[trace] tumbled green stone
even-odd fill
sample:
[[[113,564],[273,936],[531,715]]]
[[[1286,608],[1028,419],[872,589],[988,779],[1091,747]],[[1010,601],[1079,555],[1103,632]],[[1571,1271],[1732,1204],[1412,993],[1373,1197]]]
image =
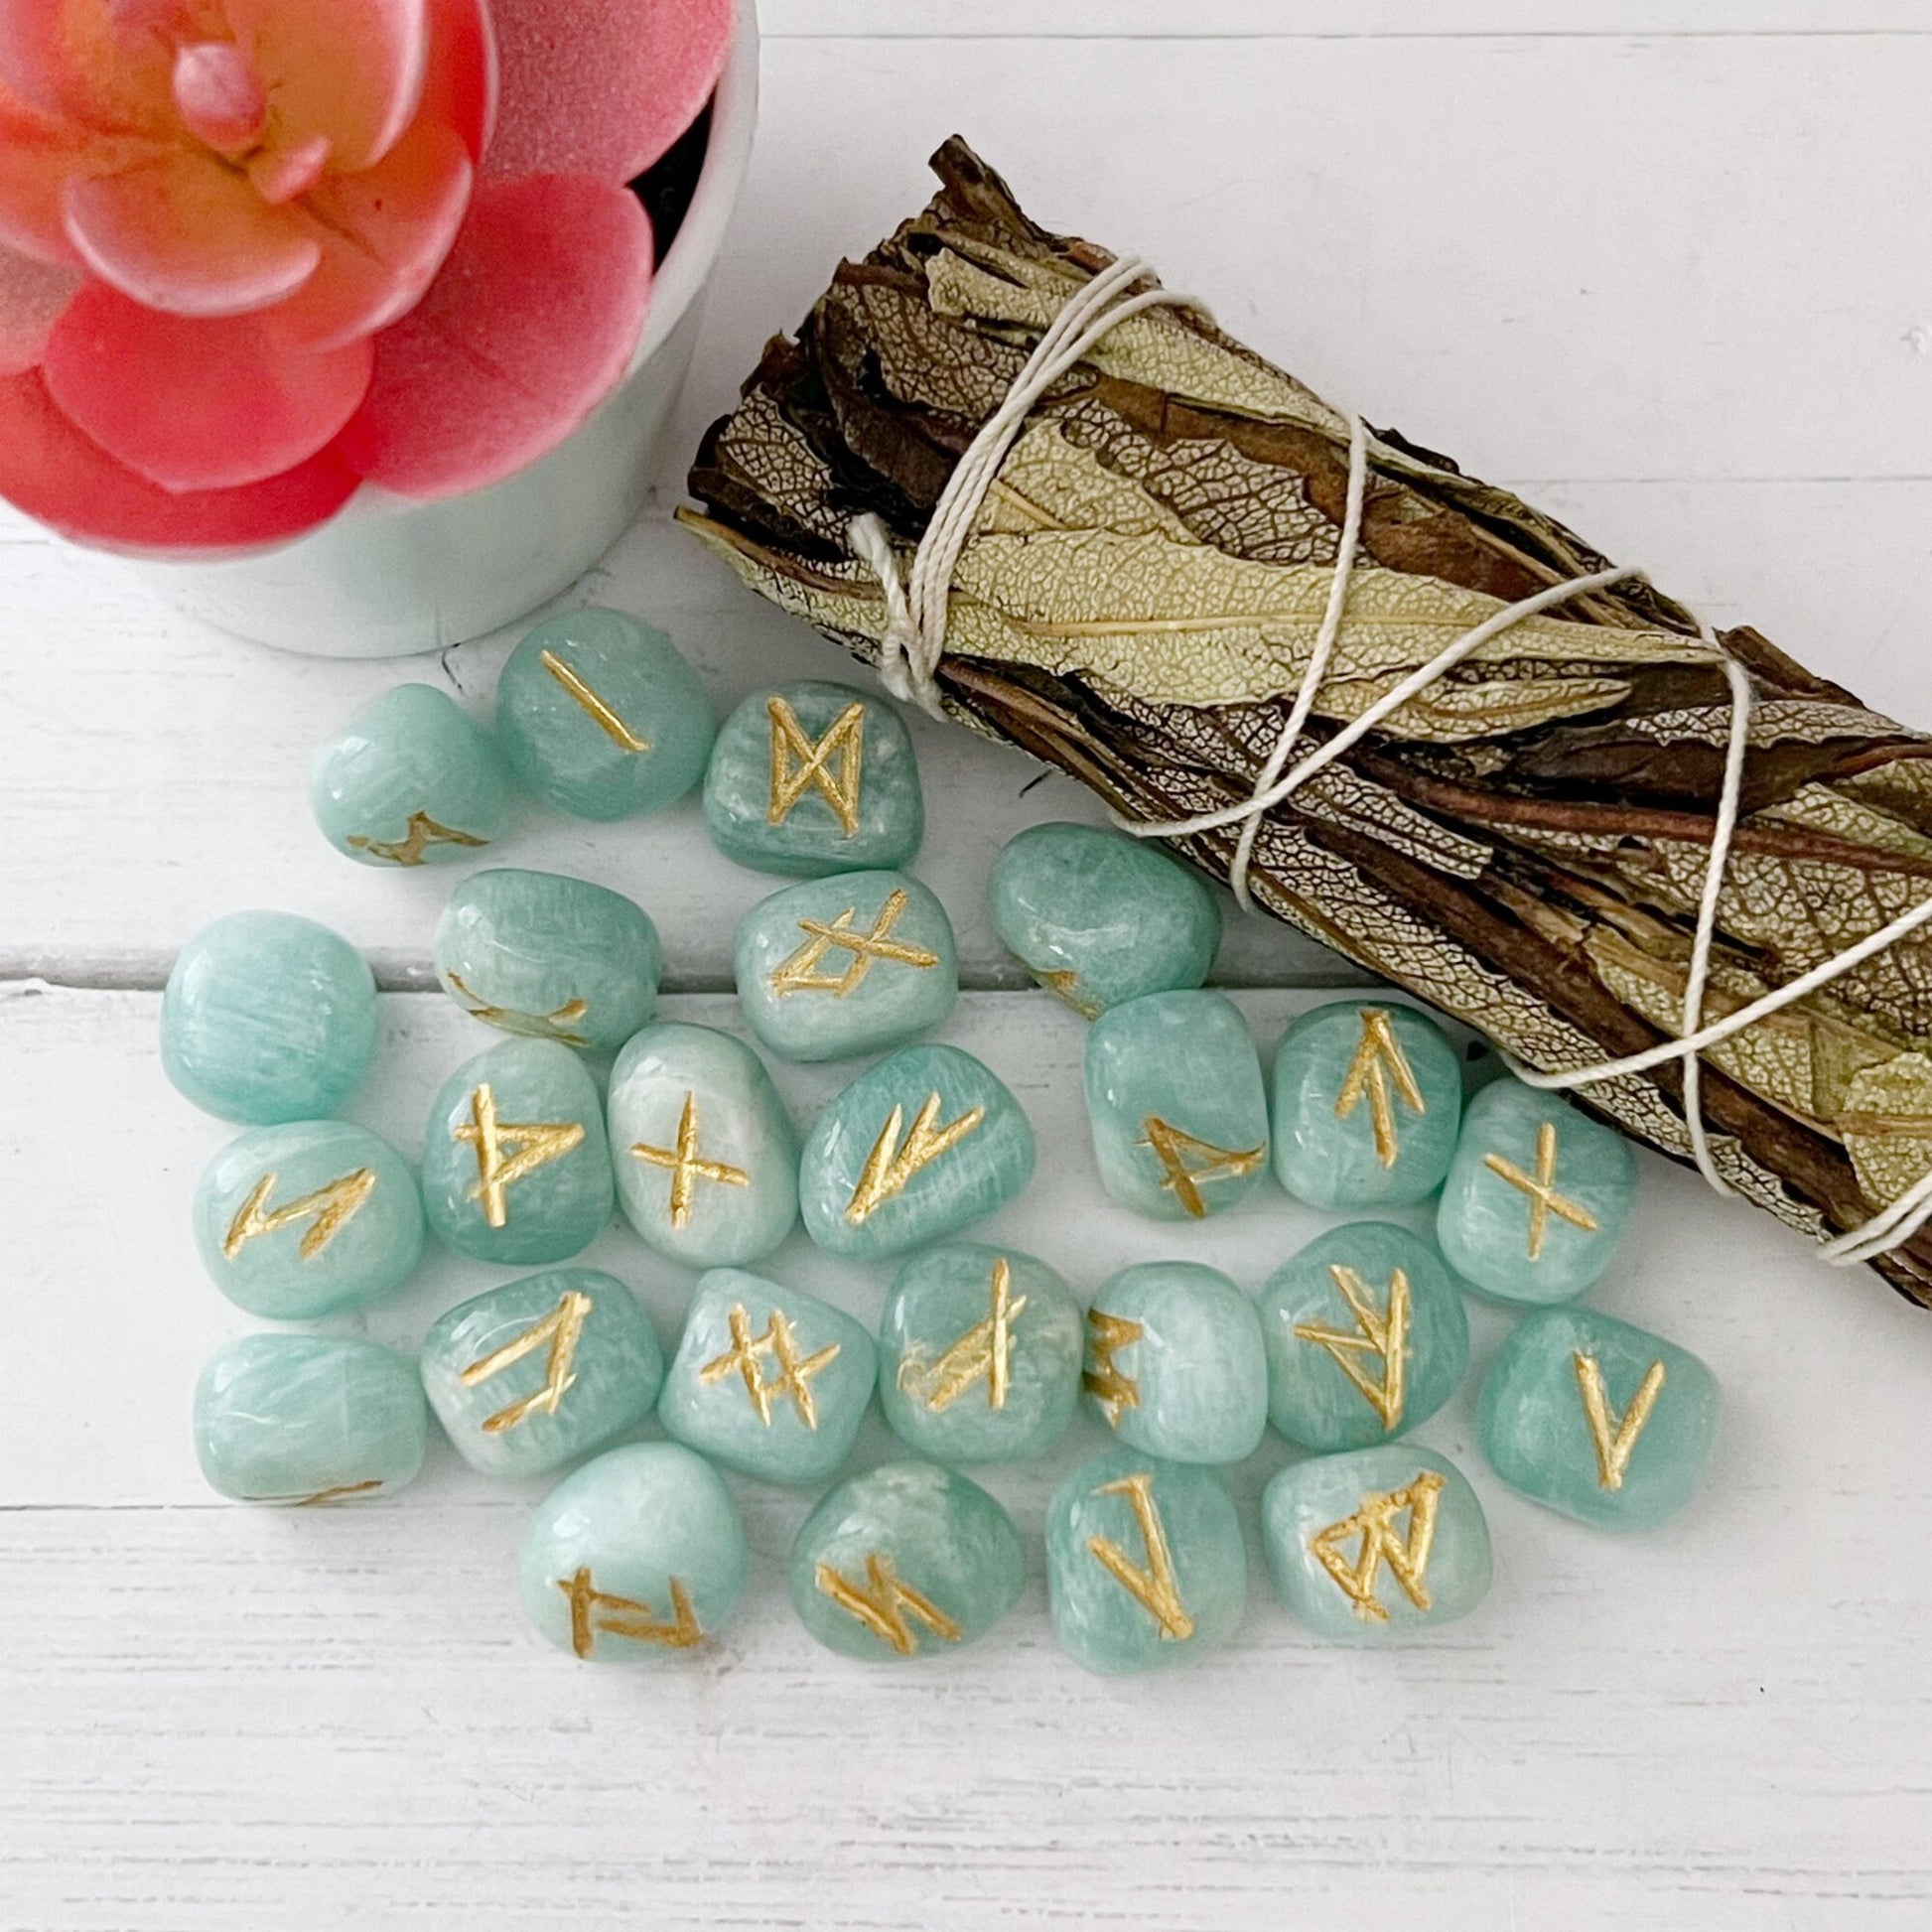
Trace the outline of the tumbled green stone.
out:
[[[518,1590],[529,1621],[556,1647],[598,1664],[653,1664],[695,1649],[725,1626],[742,1596],[748,1556],[739,1511],[724,1481],[703,1457],[676,1444],[651,1442],[615,1448],[571,1473],[538,1505],[525,1535],[518,1564]]]
[[[373,1055],[376,1037],[375,985],[369,966],[347,941],[312,920],[280,911],[250,910],[219,917],[191,938],[178,955],[164,992],[161,1011],[161,1058],[169,1079],[195,1105],[225,1120],[273,1125],[331,1114],[357,1087]]]
[[[897,868],[910,863],[919,849],[925,820],[913,745],[897,713],[884,700],[843,684],[810,680],[753,693],[730,715],[719,733],[705,777],[704,811],[707,828],[720,851],[742,865],[776,874],[809,878],[865,868]]]
[[[540,621],[525,635],[504,663],[496,694],[496,727],[513,769],[529,791],[561,811],[598,822],[660,810],[689,791],[704,773],[716,729],[714,708],[700,680],[664,632],[619,611],[585,607]]]
[[[663,1378],[663,1357],[648,1315],[624,1284],[595,1269],[559,1269],[500,1285],[450,1310],[431,1327],[419,1353],[420,1372],[429,1401],[457,1452],[474,1467],[498,1476],[543,1474],[649,1419]]]
[[[736,984],[746,1021],[766,1048],[790,1060],[815,1061],[848,1056],[901,1043],[944,1020],[956,1003],[958,983],[954,936],[944,908],[927,888],[905,874],[884,871],[844,874],[787,888],[752,906],[739,925],[735,947]]]
[[[1407,1445],[1386,1445],[1345,1453],[1312,1457],[1283,1469],[1267,1484],[1262,1503],[1263,1541],[1274,1584],[1292,1615],[1322,1638],[1346,1643],[1387,1643],[1468,1614],[1486,1595],[1491,1580],[1491,1546],[1484,1513],[1471,1485],[1445,1457]]]
[[[1459,1058],[1446,1035],[1426,1017],[1405,1006],[1344,1001],[1315,1008],[1292,1023],[1276,1055],[1271,1103],[1276,1175],[1290,1193],[1313,1205],[1330,1208],[1396,1205],[1421,1200],[1443,1182],[1455,1148],[1463,1092]]]
[[[1261,1293],[1261,1320],[1267,1355],[1270,1417],[1283,1436],[1306,1449],[1328,1451],[1367,1448],[1404,1433],[1440,1410],[1460,1383],[1468,1358],[1468,1325],[1462,1300],[1440,1256],[1426,1240],[1393,1223],[1361,1220],[1333,1228],[1298,1252],[1272,1276]]]
[[[872,1397],[877,1359],[873,1338],[858,1321],[817,1298],[734,1269],[716,1269],[699,1279],[659,1401],[659,1420],[668,1435],[735,1470],[775,1482],[808,1485],[830,1480],[846,1459]]]
[[[976,1482],[926,1461],[903,1460],[882,1465],[837,1484],[817,1503],[794,1539],[788,1572],[792,1603],[807,1631],[828,1649],[866,1662],[890,1662],[939,1655],[982,1638],[1018,1601],[1026,1584],[1021,1536],[1003,1507]]]
[[[372,1132],[342,1122],[316,1120],[254,1129],[227,1145],[206,1168],[196,1190],[193,1219],[198,1248],[211,1280],[236,1306],[269,1319],[302,1320],[365,1306],[398,1289],[415,1270],[424,1244],[424,1217],[415,1174],[397,1152]]]
[[[1175,1463],[1118,1445],[1081,1463],[1056,1491],[1049,1508],[1045,1532],[1050,1609],[1058,1641],[1077,1664],[1099,1674],[1121,1674],[1181,1664],[1228,1641],[1241,1624],[1245,1606],[1246,1555],[1237,1512],[1218,1468]]]
[[[797,1219],[798,1141],[791,1123],[762,1063],[749,1046],[722,1032],[686,1023],[657,1023],[642,1030],[623,1047],[611,1076],[608,1115],[619,1202],[631,1225],[651,1247],[695,1268],[737,1265],[761,1259],[784,1239]]]
[[[1258,1449],[1268,1417],[1268,1381],[1260,1321],[1253,1300],[1221,1272],[1198,1264],[1171,1261],[1129,1266],[1101,1284],[1086,1314],[1085,1392],[1090,1410],[1132,1448],[1181,1463],[1227,1463],[1241,1460]]]
[[[494,744],[446,693],[430,685],[404,684],[391,689],[358,712],[345,728],[319,748],[312,765],[311,804],[320,829],[335,849],[365,865],[410,867],[466,860],[500,836],[508,819],[508,778],[502,759]]]
[[[1504,1077],[1485,1087],[1469,1102],[1438,1210],[1437,1240],[1448,1263],[1477,1291],[1505,1302],[1539,1305],[1565,1301],[1585,1292],[1607,1266],[1629,1214],[1637,1178],[1631,1151],[1622,1136],[1578,1112],[1559,1097]]]
[[[511,1038],[470,1059],[447,1081],[431,1106],[422,1159],[422,1189],[429,1226],[449,1248],[474,1259],[510,1266],[567,1261],[591,1242],[609,1221],[614,1203],[614,1180],[600,1098],[582,1059],[569,1048],[550,1040]]]
[[[1269,1140],[1266,1097],[1257,1050],[1241,1013],[1218,992],[1179,991],[1147,995],[1106,1010],[1088,1031],[1084,1060],[1086,1102],[1102,1185],[1112,1197],[1152,1218],[1179,1220],[1221,1212],[1248,1195],[1266,1174]]]
[[[1063,1280],[1042,1262],[1017,1251],[959,1242],[923,1250],[901,1265],[886,1298],[880,1325],[880,1397],[887,1421],[918,1452],[944,1462],[1029,1460],[1050,1451],[1072,1422],[1078,1402],[1083,1336],[1081,1309]]]
[[[504,1032],[598,1051],[616,1051],[647,1021],[655,1003],[662,954],[654,924],[635,902],[604,888],[569,876],[505,868],[480,872],[459,884],[438,922],[433,949],[434,968],[445,990],[471,1015]]]
[[[396,1351],[367,1341],[304,1335],[256,1333],[227,1343],[208,1360],[194,1397],[196,1448],[205,1478],[220,1493],[240,1500],[284,1504],[355,1500],[409,1483],[422,1465],[429,1418],[414,1362]]]
[[[1716,1378],[1699,1357],[1643,1329],[1581,1307],[1543,1310],[1520,1324],[1491,1363],[1478,1402],[1477,1431],[1485,1455],[1504,1482],[1540,1503],[1600,1528],[1640,1530],[1656,1527],[1682,1508],[1699,1486],[1715,1450],[1721,1401]]]
[[[1116,831],[1069,823],[1048,823],[1028,828],[1006,844],[994,864],[988,890],[993,924],[1001,939],[1034,977],[1089,1020],[1111,1007],[1146,994],[1199,987],[1206,977],[1221,936],[1221,911],[1205,881],[1150,843]]]
[[[982,1062],[950,1044],[904,1047],[860,1075],[822,1113],[807,1139],[800,1165],[800,1206],[807,1231],[818,1245],[832,1253],[859,1258],[885,1258],[939,1239],[989,1214],[1022,1191],[1032,1176],[1036,1152],[1032,1128],[1012,1093]]]

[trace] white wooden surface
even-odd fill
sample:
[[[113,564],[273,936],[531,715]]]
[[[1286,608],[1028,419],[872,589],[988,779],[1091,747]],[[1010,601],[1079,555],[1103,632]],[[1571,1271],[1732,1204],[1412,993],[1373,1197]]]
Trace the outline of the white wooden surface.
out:
[[[1052,1648],[1039,1585],[985,1647],[914,1672],[865,1673],[823,1655],[791,1624],[778,1580],[804,1500],[739,1484],[756,1550],[751,1606],[695,1669],[631,1677],[574,1669],[525,1635],[507,1582],[528,1498],[442,1461],[390,1504],[292,1517],[217,1506],[198,1484],[185,1433],[192,1375],[212,1341],[243,1324],[198,1275],[184,1219],[196,1170],[224,1134],[168,1091],[152,1059],[156,988],[181,937],[235,903],[285,904],[331,919],[375,953],[390,986],[417,986],[444,875],[371,875],[323,849],[301,799],[308,746],[397,670],[283,660],[184,624],[107,567],[0,517],[0,1252],[8,1396],[0,1406],[0,1929],[18,1932],[302,1932],[323,1927],[1923,1927],[1932,1915],[1932,1674],[1923,1660],[1932,1523],[1922,1472],[1932,1322],[1648,1160],[1641,1217],[1599,1300],[1703,1352],[1731,1394],[1728,1430],[1710,1491],[1664,1534],[1619,1542],[1546,1516],[1485,1479],[1463,1398],[1423,1434],[1473,1469],[1497,1533],[1499,1585],[1480,1617],[1415,1650],[1359,1657],[1306,1642],[1258,1586],[1241,1643],[1189,1674],[1117,1685],[1082,1678]],[[687,449],[770,332],[924,193],[923,154],[957,126],[1045,217],[1142,252],[1320,387],[1543,500],[1723,621],[1747,615],[1806,660],[1920,723],[1932,710],[1932,277],[1922,103],[1932,94],[1932,0],[766,0],[765,122],[678,440]],[[982,990],[947,1030],[1018,1085],[1048,1150],[1035,1190],[995,1226],[1091,1288],[1111,1266],[1156,1251],[1211,1256],[1251,1285],[1318,1224],[1278,1194],[1202,1231],[1137,1226],[1098,1196],[1077,1100],[1078,1024],[1041,996]],[[765,884],[714,859],[687,810],[641,828],[590,829],[532,815],[503,859],[581,872],[637,893],[663,925],[679,1011],[723,1022],[730,926]],[[836,669],[828,650],[719,580],[666,523],[660,505],[576,594],[635,608],[672,627],[724,702],[776,674]],[[934,831],[921,870],[953,906],[972,985],[1012,983],[983,915],[987,856],[1019,824],[1091,811],[1073,788],[990,748],[920,730]],[[436,1081],[477,1035],[432,994],[395,992],[363,1117],[409,1142]],[[1222,964],[1235,983],[1333,977],[1334,965],[1261,927],[1239,931]],[[482,1272],[442,1262],[370,1328],[405,1343]],[[689,1280],[614,1234],[596,1256],[637,1285],[668,1334]],[[797,1244],[776,1270],[871,1313],[883,1275],[831,1265]],[[502,643],[408,667],[482,703]],[[992,1478],[1031,1535],[1073,1445],[1054,1466]],[[1244,993],[1265,1046],[1306,994]],[[823,1068],[785,1077],[802,1112],[837,1081]],[[1285,1452],[1272,1444],[1235,1480],[1248,1501]],[[1477,1311],[1478,1361],[1504,1324]]]

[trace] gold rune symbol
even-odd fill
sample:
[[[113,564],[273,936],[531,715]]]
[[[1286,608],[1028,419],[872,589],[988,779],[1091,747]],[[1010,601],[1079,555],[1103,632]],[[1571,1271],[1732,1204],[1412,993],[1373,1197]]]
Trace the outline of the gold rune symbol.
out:
[[[847,706],[822,737],[815,742],[806,735],[790,705],[780,696],[768,697],[766,707],[770,723],[770,782],[767,823],[780,825],[807,790],[817,788],[838,817],[844,836],[851,837],[859,831],[866,704],[858,700]],[[836,752],[839,759],[839,777],[834,781],[827,762]]]
[[[255,1503],[296,1507],[331,1506],[345,1499],[380,1491],[384,1486],[382,1478],[371,1478],[355,1482],[337,1485],[303,1496],[251,1496],[245,1499]]]
[[[1356,1271],[1342,1264],[1329,1264],[1329,1273],[1358,1325],[1353,1334],[1317,1323],[1297,1324],[1292,1333],[1326,1349],[1335,1363],[1374,1409],[1386,1430],[1394,1430],[1402,1419],[1405,1401],[1405,1367],[1412,1295],[1405,1270],[1393,1267],[1385,1307],[1377,1310],[1368,1284]],[[1366,1356],[1378,1357],[1382,1364],[1381,1378],[1372,1381],[1357,1358]]]
[[[1097,1534],[1088,1538],[1087,1551],[1144,1606],[1160,1625],[1159,1640],[1186,1640],[1195,1628],[1180,1599],[1173,1561],[1164,1526],[1152,1494],[1153,1473],[1140,1472],[1096,1488],[1093,1495],[1125,1495],[1134,1512],[1147,1553],[1147,1568],[1134,1565],[1117,1542]]]
[[[907,1613],[921,1621],[940,1640],[957,1644],[963,1635],[960,1625],[922,1593],[898,1578],[891,1557],[877,1552],[866,1559],[866,1587],[862,1589],[830,1565],[819,1561],[814,1572],[816,1588],[903,1657],[918,1651],[918,1639],[907,1620]]]
[[[1578,1350],[1573,1358],[1585,1413],[1592,1440],[1599,1472],[1599,1487],[1610,1492],[1621,1488],[1632,1450],[1651,1415],[1667,1376],[1662,1360],[1652,1362],[1622,1417],[1612,1420],[1600,1366],[1593,1356]]]
[[[574,1290],[563,1293],[552,1312],[493,1351],[462,1369],[459,1379],[464,1388],[476,1387],[548,1343],[543,1383],[536,1391],[489,1416],[480,1425],[486,1436],[504,1433],[538,1410],[556,1417],[561,1399],[576,1379],[572,1365],[585,1320],[595,1305],[591,1297]]]
[[[1145,1332],[1142,1323],[1091,1308],[1085,1316],[1088,1327],[1087,1362],[1082,1374],[1082,1389],[1094,1396],[1110,1426],[1117,1426],[1122,1410],[1139,1407],[1138,1380],[1126,1374],[1115,1362],[1116,1352],[1140,1340]]]
[[[1554,1122],[1539,1123],[1537,1145],[1537,1171],[1534,1177],[1497,1153],[1484,1154],[1484,1166],[1529,1196],[1527,1257],[1533,1262],[1540,1259],[1545,1243],[1548,1217],[1552,1212],[1585,1232],[1595,1232],[1599,1224],[1587,1210],[1560,1195],[1553,1186],[1558,1157],[1558,1133]]]
[[[1078,972],[1072,969],[1030,969],[1034,978],[1084,1019],[1092,1020],[1099,1017],[1101,1007],[1081,992]]]
[[[870,932],[862,933],[852,929],[857,907],[847,906],[830,923],[801,917],[796,924],[807,936],[806,942],[774,969],[770,982],[775,997],[800,991],[824,991],[842,999],[853,992],[865,979],[875,959],[895,961],[919,969],[936,967],[940,960],[933,951],[889,938],[909,901],[906,892],[896,888],[885,900]],[[818,972],[819,965],[834,947],[852,955],[842,974],[835,976]]]
[[[444,976],[448,988],[471,1015],[505,1032],[524,1036],[551,1038],[580,1049],[590,1044],[589,1036],[571,1030],[572,1024],[588,1016],[588,1001],[576,997],[545,1015],[534,1015],[488,1003],[471,989],[457,972],[451,971]]]
[[[373,858],[405,867],[419,867],[425,863],[424,852],[427,847],[442,845],[482,848],[488,844],[488,840],[443,825],[424,811],[410,814],[404,839],[394,841],[376,840],[361,834],[351,835],[345,841],[349,846],[365,852]]]
[[[674,1151],[636,1142],[628,1151],[638,1161],[670,1171],[669,1219],[672,1229],[683,1229],[690,1222],[699,1178],[720,1184],[743,1186],[750,1185],[749,1172],[720,1162],[703,1160],[699,1154],[699,1123],[696,1093],[687,1089],[682,1106]]]
[[[1244,1151],[1229,1150],[1190,1135],[1154,1114],[1142,1120],[1143,1140],[1138,1144],[1153,1150],[1164,1172],[1163,1188],[1172,1190],[1187,1215],[1199,1219],[1210,1211],[1199,1189],[1202,1183],[1241,1177],[1257,1171],[1266,1159],[1266,1144]]]
[[[1422,1470],[1402,1490],[1366,1493],[1354,1514],[1317,1532],[1311,1540],[1312,1552],[1364,1620],[1386,1622],[1389,1613],[1377,1594],[1378,1572],[1384,1563],[1415,1608],[1428,1612],[1433,1602],[1426,1585],[1426,1572],[1432,1550],[1441,1493],[1448,1480],[1438,1471]],[[1397,1537],[1394,1519],[1406,1510],[1410,1515],[1406,1537]],[[1358,1535],[1360,1540],[1353,1558],[1344,1553],[1343,1545]]]
[[[991,1311],[988,1318],[963,1331],[929,1366],[910,1353],[902,1360],[898,1376],[899,1385],[935,1413],[944,1412],[984,1375],[989,1408],[1003,1410],[1008,1396],[1013,1327],[1028,1305],[1028,1297],[1011,1295],[1011,1265],[1003,1255],[994,1262],[991,1278]]]
[[[788,1395],[802,1423],[815,1432],[819,1418],[810,1379],[839,1355],[841,1345],[833,1342],[802,1358],[797,1355],[794,1334],[787,1317],[775,1308],[769,1311],[764,1333],[753,1338],[747,1310],[741,1303],[730,1310],[728,1319],[734,1348],[700,1367],[699,1380],[708,1386],[736,1372],[741,1376],[762,1425],[770,1427],[773,1396]],[[760,1356],[771,1355],[781,1372],[767,1382],[759,1364]]]
[[[607,702],[567,663],[553,651],[544,648],[538,659],[542,666],[588,714],[609,737],[625,753],[639,754],[651,750],[650,743],[634,735]]]
[[[884,1201],[898,1193],[923,1168],[963,1142],[982,1124],[985,1108],[977,1105],[952,1121],[935,1127],[942,1096],[933,1090],[922,1105],[901,1148],[898,1141],[903,1124],[903,1107],[896,1104],[868,1157],[845,1212],[845,1219],[854,1226],[864,1222]]]
[[[1390,1083],[1408,1108],[1420,1116],[1427,1113],[1426,1103],[1408,1060],[1394,1033],[1391,1017],[1386,1009],[1367,1007],[1358,1010],[1362,1035],[1338,1093],[1335,1111],[1337,1119],[1350,1117],[1366,1094],[1369,1100],[1374,1143],[1378,1159],[1385,1169],[1393,1168],[1400,1153]]]
[[[475,1146],[480,1179],[469,1189],[469,1198],[483,1202],[485,1222],[494,1229],[507,1224],[507,1189],[542,1167],[563,1157],[584,1142],[585,1130],[581,1123],[518,1123],[498,1120],[492,1087],[485,1081],[473,1090],[470,1121],[460,1122],[451,1129],[452,1139]],[[513,1145],[518,1151],[505,1160],[504,1147]]]
[[[250,1240],[306,1219],[311,1221],[298,1246],[298,1256],[304,1262],[315,1259],[367,1199],[377,1183],[373,1170],[362,1168],[343,1175],[281,1207],[264,1211],[279,1178],[274,1171],[263,1173],[232,1219],[222,1240],[222,1257],[231,1263]]]
[[[672,1649],[693,1648],[703,1639],[685,1584],[676,1576],[667,1580],[673,1615],[667,1620],[657,1620],[648,1604],[595,1588],[589,1567],[582,1567],[568,1580],[557,1579],[557,1585],[570,1601],[573,1652],[581,1659],[592,1657],[597,1635],[603,1634]]]

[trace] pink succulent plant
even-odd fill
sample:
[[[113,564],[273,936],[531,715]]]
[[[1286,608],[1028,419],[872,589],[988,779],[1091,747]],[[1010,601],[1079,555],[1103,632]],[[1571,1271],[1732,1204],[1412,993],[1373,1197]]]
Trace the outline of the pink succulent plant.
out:
[[[283,539],[328,518],[364,480],[413,497],[442,496],[496,482],[554,447],[610,393],[634,352],[648,301],[653,245],[644,208],[625,184],[663,155],[709,98],[731,43],[729,0],[0,0],[0,496],[76,539],[135,549],[215,548]]]

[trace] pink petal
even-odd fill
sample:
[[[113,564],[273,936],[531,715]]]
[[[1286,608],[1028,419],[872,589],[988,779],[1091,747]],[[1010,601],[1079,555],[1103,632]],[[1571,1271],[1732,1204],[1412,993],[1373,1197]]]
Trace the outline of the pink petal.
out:
[[[500,118],[488,159],[489,173],[511,176],[556,172],[584,174],[615,182],[626,181],[654,163],[697,116],[712,92],[729,53],[733,24],[733,0],[491,0],[502,72]]]
[[[76,540],[129,550],[210,550],[256,545],[288,538],[331,517],[354,490],[357,481],[332,448],[283,475],[240,488],[174,493],[129,473],[71,424],[53,401],[38,371],[0,381],[0,494],[31,516]]]
[[[24,100],[54,115],[77,119],[97,129],[162,136],[174,126],[171,80],[177,47],[185,43],[225,39],[227,32],[219,0],[0,0],[0,79]]]
[[[44,260],[70,261],[76,258],[66,236],[61,207],[63,184],[78,163],[80,138],[70,129],[32,110],[0,88],[0,242]]]
[[[419,120],[449,127],[465,140],[474,164],[482,159],[495,123],[498,80],[497,55],[487,0],[429,0],[430,62],[418,114]]]
[[[63,266],[44,263],[0,245],[0,376],[12,376],[37,366],[44,354],[49,333],[83,278],[77,270]]]
[[[245,154],[259,142],[267,119],[267,97],[261,78],[246,55],[230,41],[186,44],[178,49],[172,78],[172,96],[187,129],[219,153],[234,156]]]
[[[367,389],[374,351],[366,339],[325,353],[292,346],[271,318],[187,319],[147,310],[100,284],[90,284],[72,299],[51,334],[42,368],[48,391],[65,414],[117,461],[164,488],[178,491],[226,488],[262,481],[301,464],[328,445],[354,412]]]
[[[641,332],[650,287],[650,226],[635,197],[620,186],[576,177],[481,182],[454,253],[418,308],[376,339],[376,366],[368,397],[340,440],[344,459],[370,480],[409,496],[441,496],[494,483],[549,451],[589,416],[623,374]]]

